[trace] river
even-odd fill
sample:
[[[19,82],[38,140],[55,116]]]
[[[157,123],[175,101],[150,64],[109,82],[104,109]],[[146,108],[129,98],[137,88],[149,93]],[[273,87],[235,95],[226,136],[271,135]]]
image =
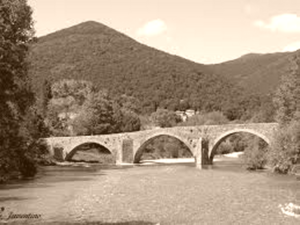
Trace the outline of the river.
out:
[[[300,224],[300,219],[284,215],[279,206],[288,203],[295,203],[300,204],[300,181],[293,176],[275,175],[265,171],[257,172],[250,172],[243,169],[241,163],[235,159],[227,159],[215,162],[214,166],[209,169],[199,170],[190,163],[142,165],[132,166],[106,166],[87,164],[76,164],[72,166],[57,166],[41,167],[36,177],[30,180],[12,182],[5,185],[0,185],[0,202],[2,222],[21,224],[140,224],[251,224]],[[14,214],[31,214],[39,215],[39,218],[22,219],[18,218],[5,220],[10,212]]]

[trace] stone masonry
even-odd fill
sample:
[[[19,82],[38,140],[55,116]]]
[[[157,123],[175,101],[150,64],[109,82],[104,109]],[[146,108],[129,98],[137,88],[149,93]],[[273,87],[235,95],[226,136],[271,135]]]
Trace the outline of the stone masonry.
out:
[[[71,157],[78,146],[88,143],[96,143],[108,149],[114,156],[117,164],[138,162],[144,146],[151,140],[156,137],[163,135],[174,137],[181,141],[189,148],[196,160],[196,164],[200,167],[203,165],[212,163],[214,154],[219,144],[227,137],[235,133],[244,132],[253,134],[261,138],[271,146],[273,142],[275,133],[279,125],[276,123],[253,123],[251,124],[236,124],[214,125],[200,126],[182,127],[162,128],[126,133],[104,135],[86,136],[60,137],[52,137],[44,139],[49,147],[50,153],[59,157],[63,160],[67,160]]]

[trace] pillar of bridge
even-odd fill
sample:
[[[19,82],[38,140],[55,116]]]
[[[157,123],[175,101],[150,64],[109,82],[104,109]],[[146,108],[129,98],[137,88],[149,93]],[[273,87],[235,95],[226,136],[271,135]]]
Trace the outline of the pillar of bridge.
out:
[[[199,138],[199,139],[196,146],[195,157],[195,163],[197,168],[200,169],[207,168],[208,165],[211,165],[211,162],[209,158],[208,149],[208,140],[201,138]]]
[[[199,139],[196,146],[195,155],[195,163],[197,168],[202,169],[203,162],[202,157],[202,138],[199,138]]]
[[[205,165],[212,165],[212,162],[209,155],[209,144],[211,140],[210,140],[206,138],[207,139],[203,139],[202,142],[202,164]]]
[[[119,150],[117,155],[116,153],[117,160],[116,158],[116,162],[117,164],[128,163],[133,163],[134,159],[133,144],[133,139],[127,138],[129,139],[124,139],[122,142],[121,148]]]

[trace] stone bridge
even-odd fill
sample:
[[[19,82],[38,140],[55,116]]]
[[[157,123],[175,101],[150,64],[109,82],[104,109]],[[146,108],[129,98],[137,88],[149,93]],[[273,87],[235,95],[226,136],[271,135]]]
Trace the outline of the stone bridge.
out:
[[[128,163],[134,163],[138,162],[144,147],[148,143],[153,139],[160,136],[165,135],[176,138],[185,144],[189,149],[195,158],[196,164],[199,168],[203,165],[212,163],[215,152],[219,145],[224,139],[233,134],[243,132],[249,133],[257,136],[261,138],[270,145],[272,145],[275,136],[275,132],[278,128],[278,123],[253,123],[251,124],[235,124],[213,125],[182,127],[162,128],[135,132],[112,134],[105,135],[85,136],[59,137],[52,137],[44,139],[49,147],[50,153],[62,160],[66,160],[70,159],[81,145],[89,143],[95,143],[108,149],[115,158],[117,164]]]

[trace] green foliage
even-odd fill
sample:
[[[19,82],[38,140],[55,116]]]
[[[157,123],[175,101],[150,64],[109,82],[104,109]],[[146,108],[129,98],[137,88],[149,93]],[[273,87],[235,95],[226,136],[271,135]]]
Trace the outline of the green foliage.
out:
[[[67,79],[63,79],[53,84],[51,88],[51,94],[52,98],[57,99],[72,97],[73,100],[74,98],[74,104],[79,105],[79,106],[83,104],[87,97],[93,90],[93,86],[91,82],[83,81],[85,80],[78,80],[70,79],[72,80]]]
[[[28,109],[28,110],[21,124],[20,134],[28,140],[30,140],[29,139],[33,141],[37,140],[41,138],[44,138],[49,136],[50,132],[44,121],[44,120],[43,116],[39,113],[37,108],[35,107],[37,106],[33,106]]]
[[[299,56],[295,56],[293,60],[293,66],[290,72],[283,76],[282,77],[282,82],[278,89],[274,98],[274,102],[277,112],[276,118],[278,122],[282,124],[286,124],[290,122],[295,119],[299,116],[300,108],[300,70],[299,68],[300,64],[300,60]]]
[[[50,81],[46,79],[44,82],[43,87],[42,100],[41,98],[42,103],[41,104],[42,110],[42,114],[45,118],[47,116],[48,106],[49,102],[52,97],[51,88],[51,83]]]
[[[218,111],[214,111],[214,112],[205,113],[201,114],[197,114],[189,118],[188,119],[188,120],[182,123],[180,124],[184,126],[189,126],[206,125],[210,125],[225,124],[229,123],[229,121],[223,113]]]
[[[122,120],[120,130],[118,131],[122,132],[126,132],[139,131],[141,127],[141,122],[139,117],[138,114],[137,114],[132,111],[124,109],[121,109]]]
[[[267,122],[267,123],[271,122],[275,122],[275,111],[274,106],[271,100],[270,101],[270,97],[268,97],[264,100],[262,100],[260,105],[259,108],[254,111],[248,113],[247,117],[245,119],[252,123],[263,123]]]
[[[73,124],[74,132],[78,135],[87,135],[106,134],[114,132],[114,124],[115,126],[114,115],[113,102],[109,98],[107,94],[102,92],[96,92],[98,93],[93,93],[88,97],[81,110],[79,114],[74,120]]]
[[[252,141],[255,141],[255,137],[251,134],[245,133],[236,133],[231,135],[222,142],[218,147],[216,155],[217,154],[225,154],[235,152],[240,152],[245,151],[246,148],[250,145]]]
[[[139,116],[141,124],[141,125],[140,129],[142,130],[146,130],[153,129],[154,125],[155,126],[151,120],[151,117],[146,115],[141,115]]]
[[[110,133],[127,132],[140,130],[141,123],[137,114],[140,108],[138,101],[134,97],[123,95],[116,99],[112,99],[109,95],[107,91],[97,91],[95,87],[90,82],[73,80],[64,80],[53,83],[51,86],[51,94],[45,97],[46,101],[48,101],[47,112],[47,123],[51,131],[52,135],[57,136],[87,135],[106,134]],[[47,98],[51,96],[50,100]]]
[[[259,94],[252,94],[248,96],[242,96],[240,101],[235,112],[237,114],[236,118],[240,118],[241,121],[256,122],[274,122],[274,114],[275,110],[273,106],[272,97],[271,95],[260,96]]]
[[[268,154],[268,161],[275,172],[286,173],[290,172],[295,164],[300,163],[300,121],[292,121],[291,123],[284,126],[280,128],[275,139],[275,143],[272,147]]]
[[[194,62],[147,47],[116,31],[96,22],[87,22],[40,38],[38,42],[33,45],[30,58],[33,63],[31,74],[37,92],[42,99],[42,85],[46,77],[51,80],[69,79],[88,80],[99,89],[107,88],[112,98],[118,98],[123,95],[132,96],[139,102],[138,112],[131,108],[137,114],[149,115],[160,107],[171,111],[191,109],[203,112],[222,111],[229,120],[249,120],[257,113],[255,120],[260,121],[265,119],[270,120],[271,116],[267,115],[264,110],[264,100],[260,99],[261,91],[254,95],[249,93],[257,93],[253,90],[257,85],[262,92],[274,89],[278,82],[278,76],[277,69],[284,70],[279,66],[286,67],[286,59],[282,62],[284,66],[278,62],[282,58],[277,55],[256,56],[260,59],[245,58],[222,64],[205,66]],[[238,87],[236,83],[242,83],[244,89]],[[266,69],[265,65],[272,65],[276,64],[275,68],[270,66]],[[263,79],[262,73],[270,79]],[[275,80],[272,74],[276,73]],[[271,72],[267,69],[272,67]]]
[[[224,76],[235,83],[237,83],[243,88],[246,95],[256,93],[262,96],[267,95],[273,92],[277,87],[280,83],[280,77],[284,75],[291,64],[290,59],[293,55],[298,53],[290,52],[286,52],[284,53],[260,54],[248,54],[237,59],[218,64],[209,65],[209,67],[213,72],[219,76]]]
[[[22,176],[27,177],[33,177],[37,172],[37,168],[35,159],[30,155],[25,155],[20,162],[19,168],[22,175]]]
[[[160,107],[157,111],[151,114],[151,119],[156,126],[164,128],[165,127],[170,127],[174,126],[180,122],[181,122],[181,117],[177,115],[174,111],[170,111],[166,109],[162,109]]]
[[[69,160],[68,158],[69,161],[82,162],[95,162],[103,164],[115,164],[115,157],[114,155],[110,153],[110,151],[104,148],[103,147],[93,143],[87,143],[89,144],[82,145],[77,148],[75,153]]]
[[[283,76],[282,77],[282,84],[278,88],[275,96],[274,97],[274,103],[276,110],[276,119],[281,125],[279,130],[275,139],[275,143],[272,149],[270,150],[268,158],[271,166],[272,166],[274,171],[281,173],[286,173],[290,172],[293,168],[294,164],[299,163],[300,155],[300,67],[299,69],[300,62],[300,58],[296,54],[292,60],[292,68],[290,68],[290,72]]]
[[[114,116],[117,126],[115,130],[115,132],[128,132],[137,131],[141,129],[141,121],[138,114],[140,113],[141,109],[140,102],[135,97],[124,95],[123,95],[118,98],[114,100]]]
[[[67,79],[86,80],[91,82],[99,89],[107,88],[113,98],[124,95],[132,96],[140,102],[139,110],[144,114],[150,114],[160,108],[165,108],[174,111],[178,109],[185,109],[190,108],[203,111],[222,111],[229,110],[237,99],[237,87],[221,76],[215,75],[203,65],[145,46],[114,30],[99,23],[93,22],[87,22],[40,38],[38,42],[32,46],[30,59],[33,63],[31,75],[37,93],[42,96],[42,85],[45,78],[54,80]]]
[[[51,131],[54,136],[66,136],[73,135],[72,125],[74,117],[83,109],[83,105],[91,95],[93,88],[92,84],[90,82],[73,80],[63,80],[56,82],[51,85],[51,93],[45,93],[44,101],[48,101],[47,110],[47,123]],[[47,98],[52,97],[49,99]]]
[[[250,170],[263,169],[267,162],[267,159],[268,145],[265,141],[258,137],[251,134],[243,133],[237,133],[230,136],[218,146],[217,153],[218,154],[225,154],[235,152],[244,152],[243,156],[242,154],[242,159],[244,164],[246,168]]]
[[[26,58],[28,50],[28,44],[34,39],[33,36],[34,31],[32,27],[32,19],[31,17],[32,11],[25,0],[2,0],[0,7],[0,96],[0,159],[0,181],[7,180],[12,173],[19,174],[20,172],[25,176],[32,175],[36,172],[34,169],[35,165],[31,158],[30,149],[28,149],[28,144],[31,140],[26,136],[24,136],[21,130],[23,121],[28,109],[34,103],[34,96],[30,89],[30,84],[27,75],[27,63]]]
[[[72,122],[73,132],[77,135],[90,135],[103,134],[123,132],[129,132],[136,131],[140,130],[141,125],[140,120],[137,114],[138,109],[134,98],[127,96],[122,96],[122,99],[117,102],[117,103],[111,99],[107,93],[101,91],[96,93],[92,92],[82,106],[82,107],[78,114]]]
[[[226,154],[234,152],[233,145],[233,144],[230,140],[230,138],[228,138],[219,145],[216,152],[217,155]]]
[[[141,106],[140,101],[136,98],[132,96],[128,96],[125,94],[124,94],[119,97],[118,97],[114,100],[119,106],[125,110],[130,111],[136,114],[140,114],[141,112]]]
[[[188,158],[192,157],[192,154],[186,145],[177,139],[172,137],[166,136],[163,135],[152,139],[144,147],[140,153],[140,156],[139,156],[141,160],[153,159],[168,158]]]
[[[247,146],[244,151],[244,153],[242,157],[245,167],[250,170],[262,169],[264,168],[267,162],[267,160],[268,144],[260,138],[259,137],[251,136],[251,137],[247,139]]]
[[[45,155],[49,153],[48,150],[47,146],[41,138],[45,138],[50,136],[50,131],[46,125],[43,116],[40,114],[35,106],[31,106],[28,110],[26,115],[25,116],[24,120],[21,125],[20,134],[23,137],[27,140],[27,147],[25,152],[26,156],[25,159],[29,164],[33,164],[33,162],[41,162],[41,158]],[[26,171],[30,168],[33,168],[34,165],[28,165],[30,166],[23,165],[24,173],[29,174],[30,174],[30,171]]]

